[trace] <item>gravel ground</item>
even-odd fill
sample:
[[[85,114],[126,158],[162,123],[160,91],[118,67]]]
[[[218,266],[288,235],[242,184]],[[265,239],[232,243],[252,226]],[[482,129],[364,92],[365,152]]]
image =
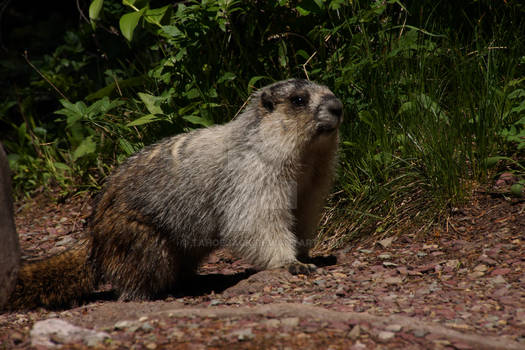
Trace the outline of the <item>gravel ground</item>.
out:
[[[166,299],[148,302],[116,302],[107,285],[87,304],[68,310],[40,310],[0,314],[0,348],[44,348],[54,346],[79,349],[89,347],[119,349],[370,349],[525,349],[525,201],[478,192],[466,206],[453,210],[448,218],[431,235],[421,236],[408,231],[394,237],[363,240],[334,253],[337,263],[332,257],[319,258],[320,268],[310,275],[293,276],[283,270],[255,272],[243,261],[222,250],[211,255],[192,282],[181,291]],[[50,255],[67,248],[82,235],[85,220],[91,209],[88,200],[80,195],[58,204],[41,195],[17,205],[17,227],[25,257]],[[57,319],[68,322],[60,325],[45,320]]]

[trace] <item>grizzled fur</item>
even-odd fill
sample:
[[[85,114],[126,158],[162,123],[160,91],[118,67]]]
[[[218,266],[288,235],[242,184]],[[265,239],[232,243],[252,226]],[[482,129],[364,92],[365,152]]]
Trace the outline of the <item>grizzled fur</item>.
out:
[[[213,250],[225,246],[260,269],[286,267],[293,273],[307,273],[316,268],[307,261],[322,207],[333,177],[338,139],[338,128],[342,120],[342,104],[328,88],[303,80],[286,80],[266,87],[256,92],[244,112],[229,123],[175,136],[148,147],[128,159],[109,177],[95,207],[90,223],[89,252],[81,250],[87,257],[86,264],[81,258],[82,268],[91,269],[90,280],[84,284],[90,288],[100,279],[110,282],[122,299],[147,299],[161,296],[198,267],[199,263]]]

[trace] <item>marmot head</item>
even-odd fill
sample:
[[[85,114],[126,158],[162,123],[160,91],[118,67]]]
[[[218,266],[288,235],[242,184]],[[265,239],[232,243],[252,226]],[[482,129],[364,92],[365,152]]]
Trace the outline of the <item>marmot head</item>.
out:
[[[262,125],[271,121],[278,123],[285,133],[290,128],[298,128],[303,137],[310,138],[314,138],[323,135],[329,135],[336,132],[343,119],[343,106],[339,99],[326,87],[306,80],[296,79],[291,79],[272,84],[261,89],[255,95],[256,108],[261,119]]]

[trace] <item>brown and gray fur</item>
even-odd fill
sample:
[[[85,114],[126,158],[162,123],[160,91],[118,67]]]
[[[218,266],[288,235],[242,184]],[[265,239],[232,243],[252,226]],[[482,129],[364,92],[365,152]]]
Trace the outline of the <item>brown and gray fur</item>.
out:
[[[292,273],[308,273],[316,268],[308,262],[308,252],[313,242],[321,211],[333,178],[338,142],[338,128],[342,120],[342,104],[328,88],[308,81],[291,79],[270,85],[255,92],[245,110],[229,123],[171,137],[145,148],[124,162],[108,179],[94,209],[90,222],[88,239],[73,249],[47,261],[23,267],[13,306],[30,307],[40,304],[47,306],[62,305],[81,298],[91,291],[100,280],[108,281],[123,300],[156,298],[171,290],[186,276],[193,273],[203,259],[216,248],[225,247],[249,261],[258,269],[288,268]],[[19,286],[24,284],[31,285],[40,267],[47,269],[39,283],[55,278],[52,274],[65,275],[65,280],[55,280],[53,284],[63,288],[34,290]]]

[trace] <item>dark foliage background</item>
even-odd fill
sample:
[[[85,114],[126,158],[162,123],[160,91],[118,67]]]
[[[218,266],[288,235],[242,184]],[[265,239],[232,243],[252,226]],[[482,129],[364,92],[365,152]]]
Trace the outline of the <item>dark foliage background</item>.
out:
[[[179,1],[126,0],[122,1],[37,2],[29,6],[23,2],[3,1],[0,8],[1,29],[0,88],[0,139],[8,151],[18,197],[50,185],[59,186],[65,195],[84,190],[96,190],[113,167],[138,149],[165,136],[231,120],[253,90],[279,79],[293,77],[308,78],[329,85],[345,104],[345,123],[342,130],[341,163],[337,186],[325,216],[323,231],[331,234],[330,244],[340,244],[355,234],[382,233],[418,223],[426,228],[448,207],[468,197],[469,191],[504,171],[513,173],[517,179],[509,194],[522,195],[524,183],[525,113],[525,6],[519,1],[470,0],[459,3],[444,1],[356,1],[334,0],[273,1],[239,0]]]

